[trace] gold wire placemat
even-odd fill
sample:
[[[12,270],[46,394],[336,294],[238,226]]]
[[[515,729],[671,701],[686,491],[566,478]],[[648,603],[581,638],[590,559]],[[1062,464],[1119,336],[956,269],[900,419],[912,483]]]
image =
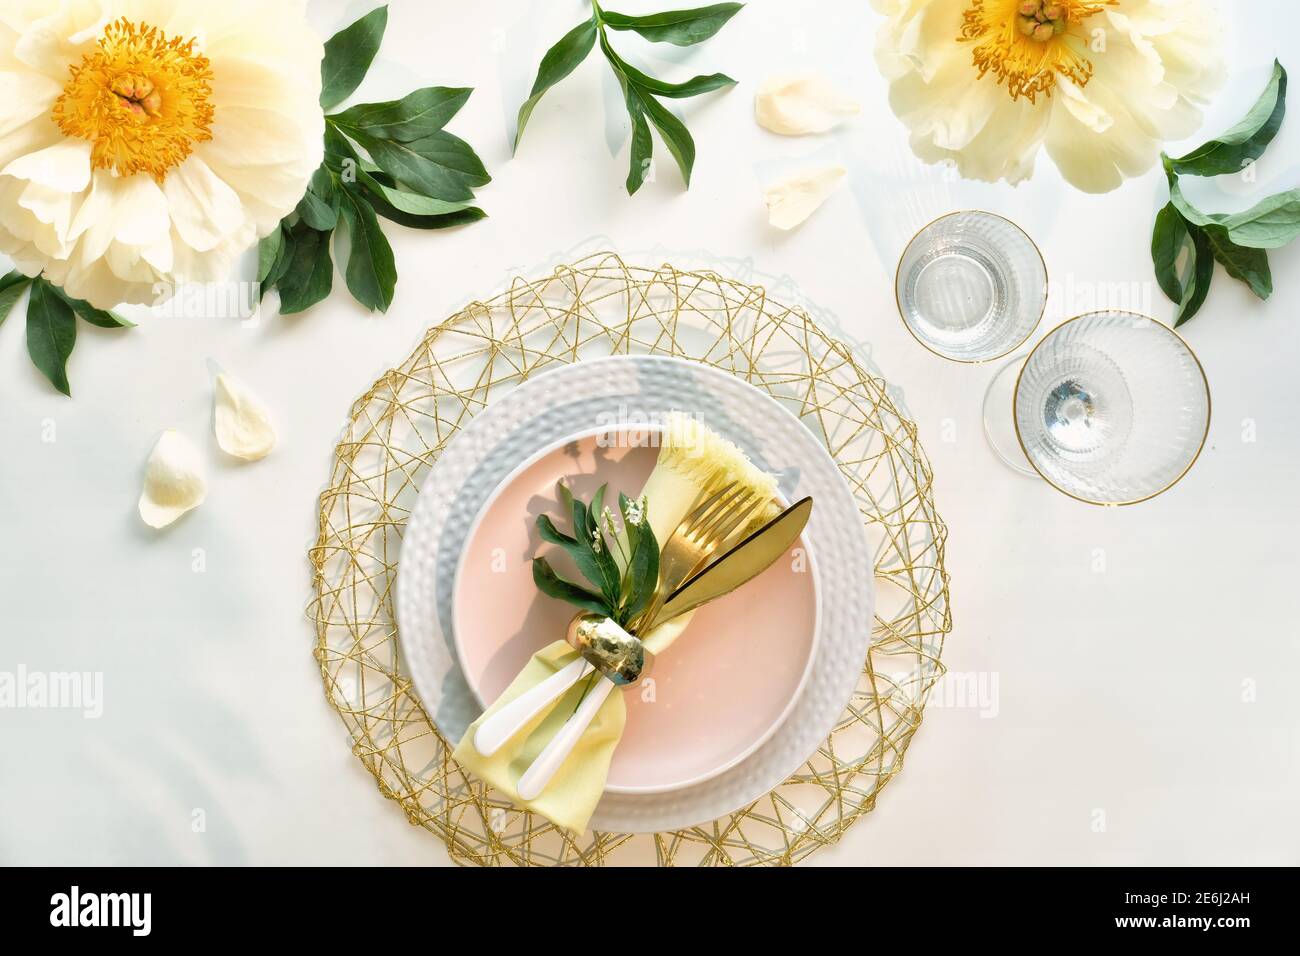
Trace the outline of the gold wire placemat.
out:
[[[903,754],[920,723],[927,691],[943,672],[939,657],[951,625],[944,557],[946,530],[934,507],[931,468],[918,442],[916,426],[898,411],[882,378],[869,373],[848,347],[819,330],[806,311],[771,302],[764,290],[711,273],[630,267],[614,254],[593,255],[535,281],[521,280],[487,302],[475,302],[427,332],[415,351],[353,404],[320,505],[318,541],[309,553],[315,594],[308,608],[318,633],[315,650],[328,701],[345,722],[356,754],[386,796],[400,803],[410,822],[436,834],[457,863],[488,865],[788,865],[835,841],[873,807],[881,790],[901,770]],[[465,773],[450,757],[456,742],[444,739],[425,713],[401,661],[393,598],[401,536],[425,473],[457,431],[493,399],[547,366],[613,354],[657,354],[692,359],[737,375],[786,404],[825,443],[855,495],[876,552],[877,606],[870,651],[851,704],[831,736],[788,781],[748,807],[702,826],[652,834],[589,833],[571,839],[539,816],[521,811]]]

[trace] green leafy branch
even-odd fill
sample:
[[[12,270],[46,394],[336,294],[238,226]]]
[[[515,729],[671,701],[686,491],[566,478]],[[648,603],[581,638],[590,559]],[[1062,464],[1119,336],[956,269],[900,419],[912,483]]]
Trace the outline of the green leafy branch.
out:
[[[26,317],[26,342],[28,354],[36,368],[64,395],[72,395],[66,367],[76,343],[77,318],[100,328],[116,329],[134,327],[133,323],[115,312],[99,309],[82,300],[71,298],[59,287],[41,276],[32,278],[14,270],[0,279],[0,325],[4,322],[26,290],[30,289]]]
[[[282,315],[302,312],[331,294],[334,271],[330,248],[345,233],[350,239],[344,278],[351,295],[369,310],[388,311],[398,276],[392,249],[379,223],[379,217],[415,229],[443,229],[484,219],[485,212],[473,205],[473,189],[487,184],[491,178],[470,145],[444,129],[473,92],[467,88],[427,87],[394,101],[357,105],[325,116],[325,155],[297,209],[260,243],[258,277],[262,296],[271,288],[279,289]],[[332,110],[356,90],[371,66],[387,27],[386,5],[360,18],[326,42],[322,67],[321,107]]]
[[[682,83],[668,83],[645,74],[622,59],[609,42],[607,31],[631,31],[652,42],[664,42],[685,47],[711,39],[744,5],[740,3],[720,3],[698,8],[635,16],[604,10],[593,0],[591,18],[572,29],[544,54],[529,97],[520,107],[514,148],[517,152],[520,139],[536,105],[546,92],[574,71],[598,43],[620,85],[632,127],[630,166],[625,188],[631,196],[642,186],[651,167],[653,145],[650,128],[653,124],[676,163],[688,188],[695,158],[695,143],[683,122],[660,102],[660,98],[687,98],[736,84],[735,80],[721,73],[697,76]]]
[[[536,586],[547,595],[613,619],[621,626],[627,627],[650,602],[658,583],[659,567],[659,546],[646,517],[644,502],[635,502],[620,493],[621,526],[615,526],[612,510],[603,505],[608,486],[601,486],[589,506],[574,498],[562,481],[557,487],[562,508],[572,519],[572,534],[563,532],[544,514],[537,517],[537,526],[542,540],[560,547],[571,559],[588,584],[577,584],[561,578],[545,558],[538,557],[533,560],[533,576]]]
[[[1272,277],[1266,250],[1280,248],[1300,235],[1300,189],[1294,189],[1268,197],[1249,209],[1232,215],[1202,212],[1186,199],[1180,187],[1179,175],[1214,176],[1240,172],[1260,157],[1277,134],[1285,115],[1287,72],[1276,60],[1270,82],[1246,116],[1229,130],[1176,160],[1161,154],[1170,190],[1170,202],[1157,214],[1152,235],[1152,257],[1158,283],[1167,296],[1180,307],[1175,326],[1188,322],[1201,309],[1209,290],[1217,260],[1231,277],[1245,283],[1258,298],[1266,299],[1272,294]],[[1186,254],[1186,263],[1180,271],[1179,260]]]

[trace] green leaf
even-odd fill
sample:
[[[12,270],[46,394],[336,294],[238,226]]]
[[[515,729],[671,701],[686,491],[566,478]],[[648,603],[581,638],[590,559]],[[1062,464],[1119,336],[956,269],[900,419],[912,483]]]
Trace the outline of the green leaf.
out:
[[[632,67],[619,57],[602,33],[601,48],[614,70],[622,88],[632,127],[632,140],[626,185],[629,195],[633,195],[642,185],[650,168],[652,144],[647,123],[647,115],[659,130],[679,166],[688,187],[695,154],[694,143],[685,126],[670,112],[653,99],[655,91],[671,97],[689,96],[735,83],[719,73],[709,77],[697,77],[684,84],[667,84],[650,77]]]
[[[1185,221],[1171,201],[1157,215],[1154,226],[1151,247],[1151,252],[1157,280],[1162,290],[1172,302],[1181,303],[1184,296],[1184,289],[1177,272],[1177,261],[1182,250],[1192,246],[1192,239]]]
[[[410,192],[386,185],[364,170],[358,170],[358,184],[368,191],[376,194],[395,210],[416,217],[440,217],[464,211],[470,207],[468,202],[451,202]]]
[[[1166,155],[1162,153],[1161,158],[1166,173],[1170,196],[1170,202],[1187,222],[1199,226],[1204,226],[1221,221],[1227,217],[1219,215],[1203,213],[1189,202],[1182,193],[1177,174],[1173,167],[1173,161]]]
[[[572,514],[574,499],[571,491],[567,483],[562,479],[557,481],[556,486],[557,497],[561,505],[563,514]]]
[[[620,574],[620,592],[625,596],[628,589],[628,581],[627,572],[632,550],[631,545],[630,530],[624,517],[620,522],[614,523],[607,533],[608,539],[611,543],[611,550]],[[618,497],[620,513],[624,513],[623,509],[626,496],[620,492]]]
[[[1176,172],[1205,176],[1211,176],[1237,172],[1261,155],[1275,136],[1284,118],[1287,83],[1287,72],[1276,59],[1272,75],[1263,92],[1244,118],[1225,133],[1181,157],[1169,161]]]
[[[350,160],[358,164],[362,161],[360,155],[341,129],[333,125],[329,117],[326,117],[324,140],[325,164],[341,176],[344,171],[344,160]]]
[[[31,281],[29,277],[15,270],[0,278],[0,325],[4,322],[23,292]]]
[[[1233,242],[1239,245],[1261,249],[1273,249],[1282,247],[1300,235],[1300,188],[1270,196],[1246,211],[1228,216],[1222,220]]]
[[[718,73],[706,75],[699,75],[681,83],[670,83],[648,76],[620,59],[619,69],[640,88],[655,95],[671,98],[686,98],[736,85],[736,80],[724,74]]]
[[[422,138],[440,130],[463,106],[473,91],[469,88],[428,87],[416,90],[399,100],[370,104],[357,105],[330,117],[330,121],[350,132],[360,133],[377,138],[406,142]]]
[[[328,167],[322,164],[312,175],[306,192],[295,210],[301,220],[314,229],[327,232],[333,229],[337,224],[341,199],[340,192],[334,180],[334,175]]]
[[[549,517],[541,514],[536,521],[540,537],[545,541],[560,546],[574,562],[581,574],[604,595],[604,599],[611,607],[616,604],[618,596],[617,585],[611,590],[596,554],[592,549],[590,531],[586,530],[582,538],[571,537],[559,531]]]
[[[279,281],[280,311],[283,315],[300,313],[328,296],[332,288],[333,265],[329,249],[330,232],[314,229],[304,222],[293,227],[285,272]]]
[[[368,71],[378,50],[387,25],[387,5],[369,13],[335,35],[325,43],[321,69],[322,86],[320,98],[321,108],[328,110],[344,100],[357,88]]]
[[[283,245],[283,226],[278,226],[259,242],[258,251],[259,260],[257,278],[260,283],[264,283],[270,275],[277,261],[281,256]]]
[[[624,65],[609,45],[603,33],[601,39],[602,50],[613,67],[623,93],[631,124],[632,132],[629,156],[629,170],[625,185],[629,195],[634,195],[644,183],[652,167],[653,143],[643,104],[635,86],[629,77]]]
[[[591,532],[588,526],[588,514],[586,506],[580,500],[573,498],[571,518],[573,525],[573,533],[576,543],[576,550],[571,554],[580,573],[592,584],[604,591],[604,580],[589,543],[591,539]]]
[[[355,182],[343,186],[363,198],[378,215],[408,227],[425,230],[448,228],[466,224],[486,218],[486,212],[463,201],[451,202],[401,190],[392,176],[360,157],[339,130],[327,126],[326,133],[327,157],[334,161],[334,168],[341,172],[343,162],[349,160],[354,164]],[[428,212],[416,212],[410,210],[428,210]]]
[[[405,212],[391,205],[379,195],[366,189],[359,192],[379,216],[406,227],[423,230],[436,230],[466,225],[486,218],[487,214],[479,207],[467,206],[455,212],[436,215],[416,215]]]
[[[587,527],[589,532],[587,544],[591,547],[600,571],[603,589],[612,607],[618,607],[621,599],[621,573],[604,531],[603,524],[604,500],[608,486],[603,484],[596,492],[588,509]]]
[[[32,282],[27,315],[26,341],[28,353],[33,363],[60,392],[70,396],[70,387],[67,376],[66,365],[76,343],[76,319],[71,306],[60,296],[56,294],[46,280],[38,278]]]
[[[576,539],[560,531],[554,524],[549,515],[542,514],[535,520],[542,540],[568,548],[577,544]]]
[[[1202,229],[1193,225],[1187,225],[1193,243],[1192,264],[1187,285],[1175,326],[1180,326],[1195,316],[1203,304],[1208,293],[1213,277],[1215,260],[1207,237]]]
[[[292,234],[282,222],[279,230],[281,238],[276,249],[275,257],[267,275],[260,283],[260,294],[263,298],[268,290],[276,286],[284,277],[292,261],[294,243]]]
[[[600,596],[580,586],[561,579],[554,571],[545,559],[539,557],[533,559],[532,567],[534,583],[544,594],[567,602],[579,608],[607,616],[612,615],[612,609]]]
[[[612,29],[635,31],[644,38],[653,42],[665,42],[680,46],[687,46],[699,43],[713,37],[744,5],[740,3],[719,3],[697,8],[665,12],[641,16],[630,16],[610,11],[602,11],[601,20]]]
[[[491,180],[478,157],[467,143],[443,130],[418,140],[402,143],[359,134],[354,138],[367,151],[378,166],[397,180],[424,195],[453,202],[470,200],[474,197],[470,187],[486,185]]]
[[[695,145],[690,133],[682,122],[650,95],[642,95],[640,100],[648,118],[661,135],[669,151],[673,156],[683,177],[685,185],[689,188],[691,175],[695,158]]]
[[[648,520],[643,519],[638,525],[627,524],[631,546],[631,555],[628,578],[629,582],[628,597],[625,607],[623,624],[631,622],[648,604],[658,586],[660,549]],[[623,516],[626,523],[626,508]]]
[[[722,88],[735,85],[737,81],[723,74],[698,75],[682,83],[671,83],[659,80],[642,72],[628,63],[612,48],[606,36],[602,34],[600,39],[602,51],[615,71],[638,87],[653,94],[673,98],[685,98]]]
[[[373,209],[351,192],[346,192],[342,212],[350,236],[351,246],[345,276],[348,289],[356,300],[371,310],[386,312],[393,299],[397,275],[392,249],[384,236]]]
[[[1214,258],[1222,264],[1230,276],[1246,283],[1259,299],[1267,299],[1272,293],[1272,279],[1266,251],[1240,246],[1232,242],[1226,227],[1218,223],[1209,223],[1202,228]]]
[[[625,185],[629,195],[634,195],[643,184],[652,166],[653,144],[648,122],[639,99],[633,91],[625,87],[625,98],[632,125],[632,133],[629,160],[629,171]]]
[[[102,328],[110,329],[133,328],[137,325],[113,311],[98,309],[86,301],[74,298],[68,295],[61,289],[49,283],[49,289],[61,298],[73,309],[74,313],[90,324]]]
[[[513,149],[517,151],[521,137],[535,107],[542,97],[549,89],[569,75],[583,61],[593,48],[597,34],[597,26],[594,18],[577,25],[547,51],[541,62],[529,97],[520,107]]]
[[[614,563],[602,541],[601,552],[594,549],[599,527],[591,519],[591,513],[586,505],[576,499],[573,503],[572,514],[576,544],[571,556],[583,576],[600,590],[612,608],[618,603],[619,577]]]
[[[486,218],[486,213],[465,200],[453,201],[427,196],[401,189],[393,176],[361,158],[341,134],[327,129],[327,143],[336,162],[351,160],[355,163],[355,182],[344,186],[367,201],[378,215],[411,228],[429,230],[447,228],[467,224]]]

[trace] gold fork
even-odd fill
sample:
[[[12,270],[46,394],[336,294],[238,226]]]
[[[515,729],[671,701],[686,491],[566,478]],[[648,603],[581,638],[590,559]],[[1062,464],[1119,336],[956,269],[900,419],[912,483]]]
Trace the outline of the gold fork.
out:
[[[737,529],[764,503],[743,485],[732,481],[712,493],[708,490],[701,493],[698,504],[684,517],[661,551],[659,585],[651,602],[637,618],[630,629],[632,633],[639,634],[653,623],[667,597],[703,567]]]
[[[732,482],[715,491],[707,490],[701,494],[702,500],[680,522],[661,552],[659,587],[651,604],[637,619],[652,624],[667,594],[671,593],[715,554],[747,517],[764,504],[742,485]],[[599,675],[594,685],[588,689],[573,713],[536,757],[518,781],[517,792],[522,799],[531,800],[540,795],[572,751],[615,685],[607,676]],[[580,658],[564,669],[509,704],[495,715],[498,723],[515,725],[515,733],[544,707],[592,670],[590,663]],[[497,731],[484,735],[485,721],[478,734],[487,737],[483,745],[476,744],[481,753],[490,753],[483,748],[514,735]]]

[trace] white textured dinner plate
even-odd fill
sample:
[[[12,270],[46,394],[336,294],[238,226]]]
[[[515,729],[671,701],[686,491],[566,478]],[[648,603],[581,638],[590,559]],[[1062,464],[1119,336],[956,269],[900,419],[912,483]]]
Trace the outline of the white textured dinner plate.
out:
[[[483,710],[460,672],[453,633],[455,576],[473,522],[500,485],[524,463],[566,437],[629,424],[663,421],[671,411],[689,413],[740,447],[757,466],[779,477],[781,495],[789,501],[811,495],[816,504],[804,535],[817,556],[818,636],[804,688],[777,729],[749,757],[702,783],[665,793],[605,793],[591,821],[591,829],[615,832],[648,832],[676,829],[712,820],[754,802],[795,773],[832,731],[850,701],[868,651],[874,608],[873,560],[859,509],[836,464],[813,433],[770,396],[731,375],[693,362],[665,357],[619,356],[554,367],[529,379],[476,416],[450,443],[428,473],[404,534],[397,576],[397,616],[401,653],[427,713],[453,745]]]

